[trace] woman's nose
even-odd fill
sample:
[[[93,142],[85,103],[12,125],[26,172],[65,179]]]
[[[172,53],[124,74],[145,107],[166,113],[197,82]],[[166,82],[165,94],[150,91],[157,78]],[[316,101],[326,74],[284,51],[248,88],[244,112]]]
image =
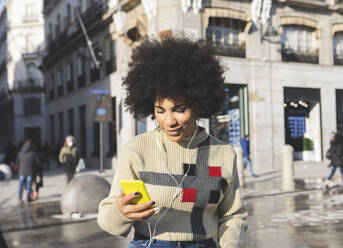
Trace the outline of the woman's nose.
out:
[[[172,127],[173,125],[174,127],[176,123],[177,125],[177,122],[174,116],[172,115],[174,114],[167,114],[166,121],[166,125]]]

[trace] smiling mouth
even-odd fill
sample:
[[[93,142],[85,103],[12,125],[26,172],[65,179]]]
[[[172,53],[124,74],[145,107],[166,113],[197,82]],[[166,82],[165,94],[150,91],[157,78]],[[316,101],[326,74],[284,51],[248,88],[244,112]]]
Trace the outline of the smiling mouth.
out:
[[[173,136],[179,136],[182,130],[182,127],[179,127],[181,128],[171,130],[167,130],[168,135]]]

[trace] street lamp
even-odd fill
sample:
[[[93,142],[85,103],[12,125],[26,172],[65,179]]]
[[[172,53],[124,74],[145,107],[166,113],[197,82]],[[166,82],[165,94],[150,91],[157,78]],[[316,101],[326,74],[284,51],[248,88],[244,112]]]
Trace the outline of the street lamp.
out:
[[[265,40],[265,37],[274,37],[279,35],[279,34],[275,28],[272,24],[272,22],[270,18],[267,23],[267,27],[265,31],[263,33],[263,25],[261,21],[260,26],[260,42],[262,43],[263,40]]]

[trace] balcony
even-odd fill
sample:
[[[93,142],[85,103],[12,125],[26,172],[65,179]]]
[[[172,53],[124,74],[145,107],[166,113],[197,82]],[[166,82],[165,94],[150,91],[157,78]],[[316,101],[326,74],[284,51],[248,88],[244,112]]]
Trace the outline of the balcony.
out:
[[[13,92],[24,93],[25,93],[44,92],[44,88],[43,86],[38,79],[31,78],[27,78],[27,79],[20,80],[16,80],[14,81],[12,90]]]
[[[116,68],[115,59],[111,59],[111,60],[106,61],[105,65],[105,69],[106,75],[107,76],[116,70]]]
[[[22,20],[22,22],[26,23],[31,22],[38,22],[39,18],[38,13],[25,13],[27,14],[23,15]]]
[[[313,49],[309,51],[303,52],[304,51],[299,51],[289,48],[285,48],[283,47],[281,52],[282,54],[282,61],[287,62],[298,62],[303,63],[318,64],[319,62],[318,50],[315,50]]]
[[[77,83],[79,89],[80,88],[86,85],[86,79],[84,73],[83,75],[79,75],[77,79]]]
[[[101,1],[96,1],[83,13],[82,14],[82,19],[84,23],[85,26],[87,27],[101,19],[103,14],[106,12],[107,8],[107,4]]]
[[[217,55],[226,56],[232,57],[245,58],[245,44],[237,45],[239,44],[232,44],[228,45],[217,45],[213,46],[216,48],[216,53]]]

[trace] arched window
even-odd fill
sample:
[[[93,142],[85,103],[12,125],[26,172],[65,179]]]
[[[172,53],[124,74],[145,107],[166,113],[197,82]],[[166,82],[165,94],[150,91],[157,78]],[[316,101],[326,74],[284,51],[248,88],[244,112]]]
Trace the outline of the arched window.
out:
[[[237,19],[221,17],[210,17],[209,20],[208,25],[206,29],[206,37],[207,41],[213,43],[216,48],[217,48],[218,54],[227,56],[240,57],[245,57],[245,41],[242,35],[244,32],[244,28],[247,22]]]
[[[283,25],[282,28],[281,42],[282,50],[282,60],[288,62],[286,61],[298,62],[311,63],[318,64],[318,48],[316,36],[315,28],[309,26],[299,25],[295,25],[291,24],[289,25]]]

